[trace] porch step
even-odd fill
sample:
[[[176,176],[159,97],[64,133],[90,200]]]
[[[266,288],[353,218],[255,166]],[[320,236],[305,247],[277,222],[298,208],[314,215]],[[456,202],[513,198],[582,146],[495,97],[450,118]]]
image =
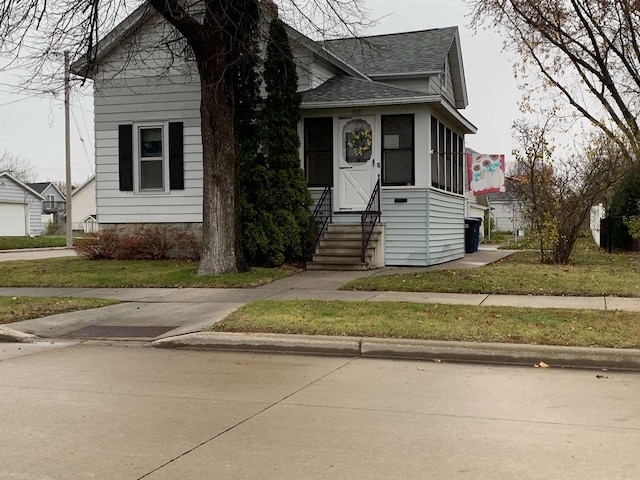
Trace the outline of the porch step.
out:
[[[314,261],[310,262],[307,262],[307,270],[318,270],[341,271],[364,271],[369,270],[369,263],[367,262],[348,263],[340,262],[319,262]]]
[[[368,270],[374,263],[376,250],[385,228],[381,225],[375,225],[368,248],[365,252],[365,261],[361,262],[362,229],[361,224],[331,223],[328,227],[313,256],[312,261],[307,263],[307,268],[311,270]]]

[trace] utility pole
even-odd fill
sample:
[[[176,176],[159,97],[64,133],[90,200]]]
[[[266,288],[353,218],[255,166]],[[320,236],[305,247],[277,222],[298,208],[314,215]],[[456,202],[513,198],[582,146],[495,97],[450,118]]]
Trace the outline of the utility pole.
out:
[[[65,145],[66,179],[66,247],[69,248],[73,247],[72,225],[72,191],[71,168],[70,135],[70,70],[69,51],[64,51],[65,71],[65,132]]]

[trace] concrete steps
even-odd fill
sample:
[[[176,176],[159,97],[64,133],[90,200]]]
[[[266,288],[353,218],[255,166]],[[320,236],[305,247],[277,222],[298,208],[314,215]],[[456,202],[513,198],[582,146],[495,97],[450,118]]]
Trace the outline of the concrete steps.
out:
[[[349,270],[361,271],[380,267],[379,263],[379,249],[384,247],[381,242],[384,232],[384,225],[375,225],[368,247],[365,252],[365,262],[361,261],[361,251],[362,233],[360,224],[340,224],[332,223],[328,227],[313,256],[312,261],[307,263],[307,270],[338,270],[342,271]]]

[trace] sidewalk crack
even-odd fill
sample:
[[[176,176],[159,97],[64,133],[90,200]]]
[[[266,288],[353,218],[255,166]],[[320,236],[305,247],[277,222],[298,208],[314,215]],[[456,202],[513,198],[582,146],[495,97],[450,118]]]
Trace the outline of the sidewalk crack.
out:
[[[231,431],[264,413],[305,389],[324,379],[352,363],[358,357],[354,357],[345,362],[332,370],[290,393],[278,400],[272,403],[255,413],[242,420],[193,447],[176,456],[168,461],[139,477],[137,480],[143,479],[149,476],[185,456],[191,453]]]

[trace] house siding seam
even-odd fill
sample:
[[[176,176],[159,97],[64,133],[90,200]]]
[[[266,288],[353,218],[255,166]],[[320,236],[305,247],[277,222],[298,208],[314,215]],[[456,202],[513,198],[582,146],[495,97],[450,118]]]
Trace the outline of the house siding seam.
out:
[[[463,221],[465,205],[464,197],[429,189],[427,197],[428,201],[428,265],[438,264],[464,257],[464,225]]]

